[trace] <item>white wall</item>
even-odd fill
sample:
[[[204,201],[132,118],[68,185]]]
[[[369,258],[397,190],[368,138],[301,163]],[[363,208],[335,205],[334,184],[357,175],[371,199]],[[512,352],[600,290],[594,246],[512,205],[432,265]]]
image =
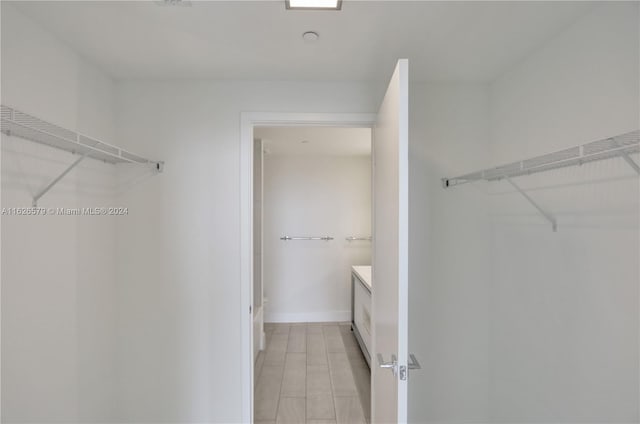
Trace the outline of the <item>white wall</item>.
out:
[[[454,176],[483,166],[489,159],[488,144],[489,129],[488,86],[479,84],[412,84],[410,103],[410,198],[409,221],[410,228],[409,295],[409,351],[415,354],[422,366],[422,370],[410,371],[409,386],[409,421],[417,423],[438,422],[485,422],[488,417],[488,292],[491,260],[488,212],[489,201],[484,185],[470,185],[444,190],[440,178]]]
[[[42,217],[2,216],[2,422],[105,422],[114,418],[115,265],[115,217],[46,216]],[[113,102],[113,82],[54,39],[4,1],[2,7],[2,102],[61,126],[77,130],[106,141],[114,142]],[[2,207],[30,207],[32,195],[54,178],[75,159],[71,154],[2,134]],[[113,166],[87,159],[40,200],[40,207],[75,207],[114,206],[115,170]]]
[[[411,422],[639,422],[639,303],[639,187],[637,175],[620,159],[520,178],[516,181],[559,219],[559,233],[553,233],[548,223],[521,197],[503,183],[480,183],[443,190],[438,179],[553,151],[639,128],[639,30],[637,2],[599,7],[488,86],[432,84],[412,87],[411,153],[410,256],[410,349],[421,360],[424,369],[411,373],[409,415]]]
[[[109,172],[99,187],[77,189],[73,173],[42,200],[42,205],[85,205],[98,193],[110,196],[116,184],[116,204],[129,207],[129,215],[85,229],[91,218],[31,222],[2,219],[3,352],[2,405],[3,421],[234,422],[241,422],[241,383],[237,372],[241,364],[239,237],[239,120],[241,111],[371,112],[375,110],[384,86],[356,83],[222,82],[122,82],[115,85],[3,2],[2,43],[2,101],[56,123],[83,131],[150,157],[168,160],[165,172],[159,176],[138,168],[120,169],[87,161],[80,170]],[[3,151],[2,206],[30,204],[30,198],[24,188],[25,170],[10,171],[20,164]],[[49,180],[66,162],[69,155],[37,146],[37,154],[60,160],[45,168],[44,162],[20,166],[30,172],[38,171],[32,190]],[[107,119],[111,110],[118,110],[115,128]],[[80,280],[90,273],[95,286]],[[115,275],[116,287],[105,284]],[[25,257],[36,265],[24,267]],[[112,92],[115,96],[115,107],[110,106]]]
[[[241,418],[241,383],[238,372],[242,365],[240,316],[245,310],[240,298],[240,225],[239,216],[240,112],[247,111],[368,112],[376,109],[384,86],[354,83],[219,82],[131,82],[118,84],[117,100],[119,140],[132,150],[167,160],[164,174],[141,181],[118,200],[129,207],[131,213],[118,225],[118,280],[121,286],[119,317],[125,323],[119,339],[120,401],[122,416],[133,421],[239,422]]]
[[[119,199],[131,211],[118,228],[118,273],[121,284],[120,318],[128,324],[122,328],[119,360],[122,416],[130,420],[234,422],[240,421],[240,383],[235,372],[241,365],[239,355],[241,339],[239,320],[240,302],[238,241],[239,229],[238,164],[240,111],[375,112],[386,84],[332,84],[253,82],[124,82],[118,85],[119,138],[129,149],[168,160],[164,174],[147,179]],[[465,171],[487,161],[488,103],[486,87],[474,85],[412,85],[411,172],[412,225],[411,290],[412,349],[428,368],[412,375],[412,415],[421,418],[474,417],[487,413],[487,336],[488,233],[485,214],[489,200],[472,186],[455,193],[441,190],[439,178]],[[463,242],[443,236],[454,232]],[[426,253],[433,251],[435,256],[431,262]],[[224,368],[209,365],[224,363]]]
[[[639,422],[639,261],[639,178],[621,158],[517,179],[529,194],[558,218],[559,232],[555,233],[527,202],[502,182],[491,186],[493,274],[490,305],[491,317],[490,355],[491,361],[491,422]],[[491,84],[491,165],[495,165],[549,152],[637,129],[639,121],[639,25],[637,3],[615,3],[601,6]]]
[[[371,236],[371,156],[265,155],[264,200],[264,259],[265,295],[269,300],[265,308],[265,321],[270,322],[302,322],[351,321],[351,265],[371,265],[371,241],[345,241],[346,236]],[[285,235],[294,236],[332,236],[334,241],[283,241],[279,239]]]
[[[254,82],[123,82],[115,85],[116,130],[110,117],[112,83],[3,2],[2,7],[2,101],[52,121],[113,141],[142,154],[167,161],[166,172],[157,176],[139,170],[119,171],[117,204],[129,207],[130,215],[94,225],[90,218],[28,220],[2,218],[2,409],[4,421],[111,421],[115,383],[120,422],[240,422],[241,410],[241,355],[239,263],[239,113],[245,111],[375,112],[386,84]],[[412,86],[411,171],[411,347],[426,368],[411,375],[410,415],[417,421],[524,421],[579,420],[638,421],[637,182],[627,178],[595,184],[532,192],[554,212],[560,212],[560,232],[554,235],[520,198],[480,185],[442,191],[438,179],[489,164],[528,156],[637,128],[637,4],[613,5],[597,11],[499,79],[491,88],[489,105],[485,87],[440,85]],[[37,146],[27,153],[10,151],[27,145],[3,138],[2,206],[30,204],[28,190],[34,190],[66,164],[69,156]],[[74,205],[110,197],[113,167],[88,162],[78,170],[99,180],[90,191],[72,175],[41,201],[57,206]],[[576,169],[575,181],[602,179],[627,172],[624,165],[602,165],[602,169]],[[116,372],[108,360],[115,324],[118,328]],[[559,180],[549,173],[550,182],[531,179],[530,185],[549,185]],[[589,210],[589,197],[606,208]],[[114,268],[118,283],[115,294],[110,285]],[[112,322],[113,296],[117,300],[116,323]],[[488,230],[484,212],[492,214]]]

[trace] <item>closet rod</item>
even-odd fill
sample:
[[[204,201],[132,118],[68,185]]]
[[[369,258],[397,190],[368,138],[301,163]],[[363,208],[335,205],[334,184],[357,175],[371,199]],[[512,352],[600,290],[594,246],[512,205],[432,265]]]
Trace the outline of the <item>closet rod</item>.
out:
[[[442,182],[444,189],[454,186],[477,181],[497,181],[502,179],[531,174],[571,166],[577,166],[591,162],[618,157],[621,157],[640,175],[640,167],[629,155],[640,152],[640,129],[623,134],[595,141],[556,152],[475,172],[452,178],[443,178]]]
[[[335,238],[329,236],[311,237],[296,237],[286,236],[286,235],[282,237],[281,236],[280,240],[288,241],[293,240],[316,240],[329,241],[334,239]]]
[[[350,241],[371,241],[372,239],[372,237],[370,236],[366,237],[362,237],[350,236],[351,237],[346,237],[345,240]]]

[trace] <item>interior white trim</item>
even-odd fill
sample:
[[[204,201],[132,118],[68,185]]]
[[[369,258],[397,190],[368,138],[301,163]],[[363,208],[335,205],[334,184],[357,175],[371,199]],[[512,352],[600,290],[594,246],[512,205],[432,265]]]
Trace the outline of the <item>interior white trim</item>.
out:
[[[253,315],[250,311],[253,293],[252,281],[253,265],[253,221],[252,217],[253,205],[253,126],[330,126],[353,127],[372,127],[375,122],[376,114],[370,113],[294,113],[262,112],[242,112],[240,119],[240,260],[241,303],[239,306],[242,336],[241,368],[242,390],[242,422],[253,423]]]

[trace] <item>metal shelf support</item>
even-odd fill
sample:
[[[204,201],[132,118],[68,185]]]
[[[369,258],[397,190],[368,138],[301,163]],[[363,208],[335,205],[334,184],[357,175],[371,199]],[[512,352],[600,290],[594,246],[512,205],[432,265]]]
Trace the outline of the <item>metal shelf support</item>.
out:
[[[83,160],[87,157],[87,153],[84,153],[68,167],[58,176],[53,180],[37,194],[33,197],[32,206],[37,207],[38,200],[52,188],[73,169]]]
[[[622,154],[623,159],[627,162],[630,167],[634,169],[637,174],[640,175],[640,167],[626,152]]]
[[[553,231],[557,232],[557,222],[555,216],[546,211],[539,205],[523,190],[513,182],[511,178],[573,166],[580,166],[587,163],[619,157],[625,160],[630,167],[640,176],[640,166],[630,155],[640,153],[640,130],[635,130],[619,135],[594,141],[555,152],[470,173],[452,178],[441,178],[443,189],[448,189],[452,187],[477,181],[483,181],[492,182],[504,179],[532,205],[536,208],[545,219],[551,223]]]
[[[620,154],[621,156],[634,171],[639,175],[640,175],[640,167],[630,156],[627,151],[622,150]],[[611,138],[611,142],[615,144],[615,146],[620,146],[620,144],[615,138]]]
[[[523,190],[507,176],[504,176],[504,179],[525,198],[531,205],[535,207],[538,211],[545,219],[551,223],[553,232],[557,232],[557,221],[555,217],[551,214],[546,211],[540,206]]]

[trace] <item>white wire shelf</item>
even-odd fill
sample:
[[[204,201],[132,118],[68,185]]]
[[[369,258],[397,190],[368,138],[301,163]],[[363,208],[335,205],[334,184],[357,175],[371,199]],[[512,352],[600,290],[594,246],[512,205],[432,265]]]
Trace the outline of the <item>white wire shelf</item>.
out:
[[[550,224],[555,233],[558,229],[558,223],[556,217],[540,205],[518,185],[511,178],[566,167],[580,165],[591,162],[618,157],[623,159],[640,176],[640,167],[629,155],[640,152],[640,129],[631,132],[600,140],[552,153],[476,172],[453,178],[443,178],[442,182],[444,189],[454,186],[477,181],[492,181],[505,180],[535,208]]]
[[[566,149],[556,152],[471,173],[456,177],[442,179],[443,187],[447,188],[476,181],[493,181],[537,173],[570,166],[574,166],[596,161],[618,157],[625,159],[630,166],[640,173],[640,169],[628,155],[640,152],[640,130],[630,132]]]
[[[75,167],[87,157],[113,164],[124,163],[130,163],[150,166],[158,172],[163,172],[164,162],[150,160],[112,145],[87,136],[61,127],[4,105],[0,105],[0,131],[5,134],[17,137],[53,147],[79,155],[80,156],[60,174],[34,196],[32,206],[36,208],[38,200],[52,188]]]
[[[1,119],[1,131],[8,135],[18,137],[73,153],[114,164],[121,163],[131,163],[151,166],[162,172],[163,162],[150,160],[120,148],[85,135],[63,128],[7,106],[0,105]]]

